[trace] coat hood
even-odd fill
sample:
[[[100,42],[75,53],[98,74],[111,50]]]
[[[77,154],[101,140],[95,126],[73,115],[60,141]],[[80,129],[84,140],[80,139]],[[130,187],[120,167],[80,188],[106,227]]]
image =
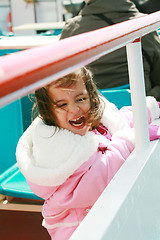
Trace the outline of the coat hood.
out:
[[[81,166],[84,162],[88,160],[91,155],[95,152],[98,146],[98,136],[92,132],[88,132],[85,136],[81,136],[64,129],[60,129],[60,130],[53,126],[46,126],[38,116],[22,136],[19,141],[17,148],[16,155],[19,167],[24,176],[31,182],[39,185],[50,186],[57,186],[63,183],[69,176],[73,174],[75,170]]]
[[[82,15],[97,14],[105,14],[109,18],[116,22],[119,22],[134,18],[143,16],[145,14],[140,13],[133,2],[129,0],[90,0],[82,10],[81,13]]]

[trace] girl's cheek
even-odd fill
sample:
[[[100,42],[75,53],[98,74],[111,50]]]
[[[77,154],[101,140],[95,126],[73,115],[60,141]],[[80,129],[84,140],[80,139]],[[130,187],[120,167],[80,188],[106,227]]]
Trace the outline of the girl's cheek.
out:
[[[62,114],[64,110],[60,108],[56,108],[55,110],[55,114]]]

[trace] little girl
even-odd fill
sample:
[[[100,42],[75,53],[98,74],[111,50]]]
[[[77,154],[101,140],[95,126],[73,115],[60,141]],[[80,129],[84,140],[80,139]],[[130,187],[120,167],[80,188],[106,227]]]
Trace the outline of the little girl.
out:
[[[47,86],[35,91],[35,97],[34,112],[38,115],[20,139],[17,148],[17,160],[21,171],[25,176],[30,187],[34,193],[45,200],[43,207],[43,225],[48,231],[52,239],[57,240],[67,240],[85,217],[103,191],[127,158],[134,149],[134,138],[133,129],[131,128],[132,122],[130,109],[125,109],[118,111],[116,107],[99,94],[92,80],[91,74],[86,68],[82,68],[60,79],[55,81]],[[159,105],[153,97],[149,97],[147,101],[149,114],[149,123],[160,116]]]

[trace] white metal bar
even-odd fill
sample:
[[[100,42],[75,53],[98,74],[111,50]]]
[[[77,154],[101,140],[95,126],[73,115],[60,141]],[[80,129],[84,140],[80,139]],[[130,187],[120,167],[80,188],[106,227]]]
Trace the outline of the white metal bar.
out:
[[[57,10],[57,21],[59,22],[63,21],[63,17],[62,6],[62,1],[60,0],[56,0]]]
[[[145,87],[144,80],[143,63],[142,59],[141,42],[139,38],[138,41],[135,41],[126,45],[128,62],[128,66],[130,83],[131,95],[133,111],[133,115],[135,134],[136,140],[135,147],[137,152],[144,151],[145,148],[148,148],[149,144],[149,135],[148,128],[147,113],[145,96]]]

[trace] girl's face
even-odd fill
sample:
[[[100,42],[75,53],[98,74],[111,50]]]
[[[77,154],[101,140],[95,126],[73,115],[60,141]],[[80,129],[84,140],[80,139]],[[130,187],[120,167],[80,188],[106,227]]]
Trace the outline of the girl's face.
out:
[[[65,88],[61,87],[57,87],[53,84],[49,86],[48,91],[50,98],[54,101],[55,105],[53,106],[53,110],[58,122],[59,127],[66,129],[76,134],[78,134],[82,136],[86,134],[91,128],[91,124],[86,122],[89,116],[90,112],[91,105],[89,95],[84,83],[83,80],[78,80],[72,86]]]

